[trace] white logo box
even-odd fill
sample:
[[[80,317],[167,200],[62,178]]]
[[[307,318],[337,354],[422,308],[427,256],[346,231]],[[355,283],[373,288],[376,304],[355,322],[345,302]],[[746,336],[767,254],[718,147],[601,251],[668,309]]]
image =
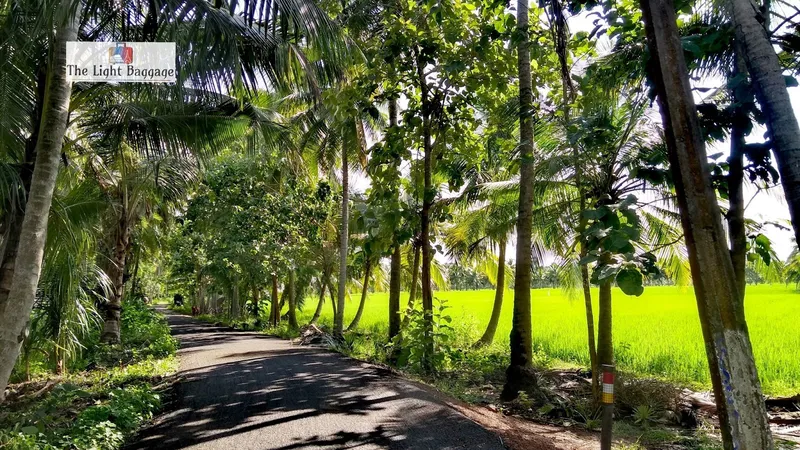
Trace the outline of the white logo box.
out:
[[[176,58],[176,48],[174,42],[81,42],[69,41],[66,48],[67,58],[67,80],[74,82],[134,82],[157,83],[171,83],[177,81]]]

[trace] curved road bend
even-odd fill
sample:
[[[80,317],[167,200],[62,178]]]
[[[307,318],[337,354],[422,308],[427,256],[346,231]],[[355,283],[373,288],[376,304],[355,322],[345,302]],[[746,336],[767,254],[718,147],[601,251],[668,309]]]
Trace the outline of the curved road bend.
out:
[[[165,413],[144,429],[127,449],[208,449],[231,450],[260,449],[284,450],[295,449],[449,449],[500,450],[505,449],[500,439],[457,412],[425,390],[384,370],[324,350],[295,346],[286,341],[251,332],[232,332],[163,310],[181,346],[179,353],[181,382],[177,384],[174,399]]]

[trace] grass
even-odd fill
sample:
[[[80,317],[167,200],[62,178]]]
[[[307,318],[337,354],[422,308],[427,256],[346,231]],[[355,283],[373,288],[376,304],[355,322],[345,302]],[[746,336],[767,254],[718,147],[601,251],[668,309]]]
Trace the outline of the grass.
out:
[[[618,290],[614,291],[614,341],[618,368],[637,375],[650,376],[706,388],[710,385],[707,365],[693,290],[689,288],[659,286],[647,287],[642,297],[628,297]],[[800,359],[796,355],[800,345],[800,330],[797,326],[797,319],[800,315],[800,295],[792,286],[774,285],[748,286],[746,301],[747,319],[763,389],[769,396],[800,393]],[[582,300],[571,297],[558,289],[537,289],[532,291],[532,310],[533,338],[537,353],[570,364],[588,366],[585,313]],[[444,291],[435,293],[436,298],[447,301],[449,308],[446,313],[452,317],[462,341],[478,340],[490,315],[494,293],[490,290],[476,291]],[[370,333],[385,333],[388,319],[388,293],[373,293],[369,296],[360,327]],[[511,321],[513,291],[507,291],[500,324],[493,347],[507,347]],[[317,300],[310,296],[299,318],[300,323],[308,322]],[[357,296],[352,294],[345,311],[345,326],[357,309]],[[333,321],[330,305],[326,303],[321,322],[329,324]]]

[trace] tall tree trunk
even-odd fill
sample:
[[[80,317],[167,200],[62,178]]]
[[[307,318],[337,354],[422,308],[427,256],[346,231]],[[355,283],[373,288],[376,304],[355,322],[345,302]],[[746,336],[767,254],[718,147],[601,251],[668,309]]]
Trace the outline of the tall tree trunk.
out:
[[[605,364],[614,365],[614,353],[612,335],[612,286],[611,281],[605,281],[600,285],[599,292],[599,309],[598,332],[598,340],[597,349],[598,367]]]
[[[272,276],[272,281],[270,319],[270,325],[274,327],[279,325],[280,321],[280,302],[278,290],[278,281],[277,274],[273,273]]]
[[[33,173],[35,168],[36,154],[47,83],[47,66],[42,64],[37,75],[36,88],[36,104],[31,115],[32,131],[26,142],[24,157],[18,170],[23,190],[23,196],[16,201],[8,205],[0,262],[0,312],[3,311],[12,285],[16,260],[22,229],[22,224],[25,215],[24,204],[29,195]]]
[[[391,257],[390,268],[389,299],[389,340],[391,340],[400,333],[401,325],[400,305],[401,285],[401,247],[399,243],[395,243],[393,252]]]
[[[423,312],[424,334],[423,341],[424,351],[422,359],[422,370],[428,372],[433,372],[434,337],[433,332],[433,301],[431,281],[431,275],[432,251],[430,239],[430,213],[435,197],[435,193],[432,187],[432,168],[433,162],[432,133],[430,115],[430,109],[429,88],[424,73],[424,64],[419,56],[416,63],[420,87],[423,128],[424,170],[423,201],[421,213],[421,237],[422,257],[421,288]]]
[[[401,244],[395,240],[393,243],[393,250],[390,263],[389,300],[389,327],[388,336],[390,343],[400,332],[401,323],[400,306],[401,282],[402,269],[401,264]],[[388,108],[390,129],[392,131],[389,135],[393,141],[395,135],[393,131],[397,128],[398,124],[397,98],[393,96],[389,101]],[[399,156],[396,160],[396,165],[399,167],[402,161]],[[399,179],[396,180],[398,184],[397,195],[399,201]]]
[[[505,279],[505,268],[506,262],[505,249],[506,245],[505,241],[498,242],[499,250],[497,276],[497,280],[495,290],[495,298],[491,315],[490,320],[484,333],[475,346],[480,347],[486,346],[492,343],[497,330],[501,313],[505,288],[506,288]]]
[[[786,199],[788,204],[796,239],[800,243],[800,128],[791,103],[783,73],[783,69],[765,28],[759,20],[761,12],[750,0],[728,0],[735,32],[735,38],[743,55],[755,89],[757,99],[766,118],[766,123],[777,162]]]
[[[347,328],[347,331],[351,331],[355,330],[358,326],[362,317],[365,306],[368,291],[369,281],[371,274],[372,265],[368,258],[365,265],[365,270],[364,281],[362,287],[362,291],[359,305],[356,314],[350,324]]]
[[[728,449],[751,450],[771,449],[773,445],[766,418],[766,412],[745,319],[736,306],[740,298],[726,241],[716,197],[712,188],[705,150],[678,31],[673,3],[668,0],[641,0],[651,58],[651,77],[656,87],[674,181],[681,215],[712,383],[715,395],[724,447]]]
[[[532,364],[531,293],[530,289],[532,264],[532,213],[534,172],[533,151],[534,134],[532,116],[533,104],[532,81],[528,29],[529,20],[528,0],[517,0],[517,28],[520,34],[518,49],[518,61],[520,100],[520,185],[517,226],[517,240],[513,316],[510,337],[510,364],[506,372],[507,380],[501,395],[505,399],[516,399],[520,390],[525,390],[530,380]]]
[[[292,268],[289,272],[288,282],[287,287],[287,294],[289,306],[287,316],[288,314],[288,322],[290,327],[295,329],[299,327],[297,320],[296,313],[296,306],[297,301],[296,294],[296,271]]]
[[[8,298],[0,312],[0,402],[4,399],[5,388],[18,355],[34,301],[42,264],[49,213],[59,165],[59,159],[67,124],[71,90],[71,85],[66,78],[66,42],[77,39],[81,10],[79,6],[73,17],[67,18],[64,24],[58,27],[51,52],[52,58],[49,68],[39,136],[36,148],[36,160],[20,236],[18,248],[25,248],[16,256],[14,276]]]
[[[341,336],[343,332],[344,313],[347,281],[347,270],[349,227],[349,172],[347,152],[343,146],[342,151],[342,193],[341,216],[340,241],[339,253],[340,261],[338,285],[338,296],[337,305],[334,318],[334,335]]]
[[[324,277],[319,280],[319,301],[313,316],[309,323],[310,324],[316,324],[320,317],[322,312],[325,297],[326,287]]]
[[[561,71],[564,123],[566,130],[569,126],[571,105],[575,98],[575,91],[568,63],[568,41],[570,36],[561,0],[551,0],[551,7],[554,18],[556,50],[559,60]],[[584,263],[579,263],[587,324],[587,336],[590,360],[590,368],[592,376],[593,397],[599,400],[599,380],[594,328],[593,310],[588,265]],[[586,246],[580,235],[586,227],[586,220],[583,216],[586,206],[586,195],[583,188],[583,165],[577,147],[573,146],[573,157],[575,165],[575,184],[578,190],[579,200],[578,222],[579,250],[579,255],[582,260],[586,255]]]
[[[124,293],[124,273],[130,246],[130,227],[128,221],[128,214],[125,199],[122,206],[114,233],[114,242],[111,257],[106,271],[111,283],[111,293],[104,307],[104,323],[101,335],[101,342],[108,343],[120,343],[122,298]]]
[[[734,111],[733,126],[731,132],[731,149],[729,158],[728,193],[730,206],[727,214],[728,230],[728,235],[731,245],[730,253],[740,297],[739,307],[744,318],[744,297],[746,289],[746,265],[747,241],[744,214],[744,194],[743,190],[744,170],[744,159],[746,144],[746,130],[749,124],[750,120],[744,108],[746,99],[741,98],[742,89],[731,89],[734,100],[738,105]],[[735,49],[734,67],[732,78],[738,75],[746,75],[747,70],[742,51],[741,43],[734,45]]]

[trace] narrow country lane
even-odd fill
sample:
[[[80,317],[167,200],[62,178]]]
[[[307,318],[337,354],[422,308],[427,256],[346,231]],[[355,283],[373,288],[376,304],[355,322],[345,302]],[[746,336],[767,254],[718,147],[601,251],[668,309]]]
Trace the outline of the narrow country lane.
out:
[[[233,450],[256,449],[472,449],[500,450],[505,448],[500,439],[451,408],[434,394],[378,368],[324,350],[295,346],[286,341],[256,333],[229,331],[163,310],[167,316],[174,335],[180,339],[180,375],[183,379],[177,386],[174,400],[166,412],[141,432],[129,449],[206,449]]]

